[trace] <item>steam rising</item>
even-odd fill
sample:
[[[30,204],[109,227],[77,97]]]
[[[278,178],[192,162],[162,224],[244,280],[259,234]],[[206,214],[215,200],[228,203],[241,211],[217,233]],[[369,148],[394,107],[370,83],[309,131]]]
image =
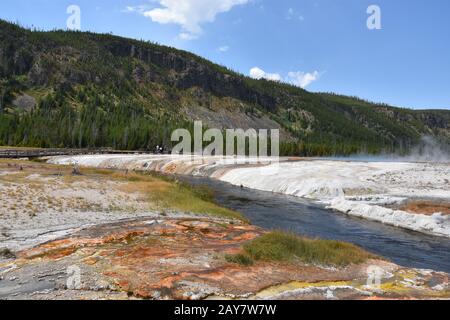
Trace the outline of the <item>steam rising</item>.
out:
[[[325,159],[338,160],[348,160],[368,162],[418,162],[441,163],[450,163],[450,145],[447,143],[437,141],[433,136],[423,136],[420,141],[419,145],[413,148],[407,155],[389,154],[372,155],[363,153],[357,154],[347,157],[335,157],[327,158]]]
[[[434,162],[445,163],[450,162],[450,157],[449,146],[439,142],[434,138],[430,136],[425,136],[421,138],[421,142],[419,146],[413,149],[409,155],[405,157],[405,161],[416,162]]]

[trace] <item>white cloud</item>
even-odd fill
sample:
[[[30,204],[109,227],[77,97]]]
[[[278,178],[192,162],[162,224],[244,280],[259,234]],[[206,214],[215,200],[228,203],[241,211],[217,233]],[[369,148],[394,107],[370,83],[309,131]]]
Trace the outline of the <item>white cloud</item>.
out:
[[[293,8],[289,8],[287,12],[286,19],[287,20],[297,19],[301,21],[304,21],[304,17],[296,12]]]
[[[249,73],[251,78],[258,79],[265,79],[275,81],[281,81],[282,78],[280,74],[274,73],[267,73],[263,70],[257,67],[255,67],[251,69]]]
[[[154,22],[162,24],[179,24],[183,30],[178,37],[185,40],[196,39],[203,31],[201,25],[204,23],[213,22],[218,14],[230,11],[234,6],[243,5],[251,0],[153,0],[159,3],[160,7],[148,9],[143,6],[131,7],[127,7],[127,12],[137,12],[149,18]]]
[[[302,88],[305,88],[313,82],[320,78],[320,74],[317,70],[310,73],[306,73],[301,71],[290,71],[284,79],[280,74],[276,73],[267,73],[263,70],[257,67],[255,67],[250,70],[249,74],[251,78],[258,79],[265,79],[275,81],[283,81]]]
[[[122,10],[122,12],[129,13],[139,13],[144,14],[142,13],[149,9],[150,9],[149,5],[140,5],[136,6],[126,6],[124,10]]]
[[[286,80],[290,83],[305,89],[309,84],[319,79],[320,75],[319,71],[315,71],[311,73],[307,73],[299,71],[292,71],[290,72],[289,72]]]
[[[222,46],[217,49],[221,52],[225,52],[229,51],[230,47],[229,49],[229,46]]]
[[[292,19],[292,17],[294,14],[294,10],[291,8],[289,8],[287,14],[286,19],[288,20]]]

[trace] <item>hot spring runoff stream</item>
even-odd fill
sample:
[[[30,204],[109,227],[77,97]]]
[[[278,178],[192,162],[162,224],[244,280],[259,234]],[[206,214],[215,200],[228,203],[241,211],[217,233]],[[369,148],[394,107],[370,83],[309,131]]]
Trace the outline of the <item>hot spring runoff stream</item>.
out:
[[[354,217],[352,217],[325,209],[322,205],[296,197],[244,188],[237,187],[230,184],[207,178],[195,177],[183,177],[182,179],[197,185],[206,185],[215,191],[218,203],[226,207],[239,211],[249,219],[252,224],[268,229],[278,229],[290,231],[311,237],[345,241],[358,245],[369,251],[382,256],[402,266],[429,269],[440,271],[450,272],[450,239],[442,237],[435,237]]]

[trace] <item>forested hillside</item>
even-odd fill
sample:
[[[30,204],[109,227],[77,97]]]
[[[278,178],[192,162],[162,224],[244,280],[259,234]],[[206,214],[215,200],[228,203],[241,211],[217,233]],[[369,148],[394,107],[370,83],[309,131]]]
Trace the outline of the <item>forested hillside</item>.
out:
[[[331,94],[316,94],[286,84],[248,78],[190,53],[172,48],[111,35],[62,31],[42,32],[26,30],[16,25],[0,20],[0,145],[44,147],[110,147],[118,149],[152,149],[156,145],[171,146],[170,135],[175,128],[191,128],[193,119],[203,120],[208,127],[233,128],[281,128],[283,142],[282,153],[293,155],[319,155],[348,154],[358,152],[402,152],[418,144],[423,135],[433,136],[448,146],[450,139],[450,111],[417,111],[370,103],[359,99]]]

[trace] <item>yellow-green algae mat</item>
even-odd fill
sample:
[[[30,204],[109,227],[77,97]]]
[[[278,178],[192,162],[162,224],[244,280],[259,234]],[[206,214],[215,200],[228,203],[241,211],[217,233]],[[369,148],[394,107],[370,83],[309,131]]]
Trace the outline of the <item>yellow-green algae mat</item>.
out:
[[[391,274],[378,285],[368,285],[367,279],[354,280],[350,281],[322,281],[311,283],[298,281],[294,281],[269,287],[255,294],[248,297],[248,299],[254,300],[315,298],[332,299],[337,299],[341,298],[346,299],[374,299],[378,298],[383,299],[450,299],[450,284],[446,281],[444,286],[441,284],[433,286],[427,283],[431,280],[426,278],[433,274],[429,270],[410,269],[401,269]],[[222,299],[222,297],[210,297],[207,299]]]

